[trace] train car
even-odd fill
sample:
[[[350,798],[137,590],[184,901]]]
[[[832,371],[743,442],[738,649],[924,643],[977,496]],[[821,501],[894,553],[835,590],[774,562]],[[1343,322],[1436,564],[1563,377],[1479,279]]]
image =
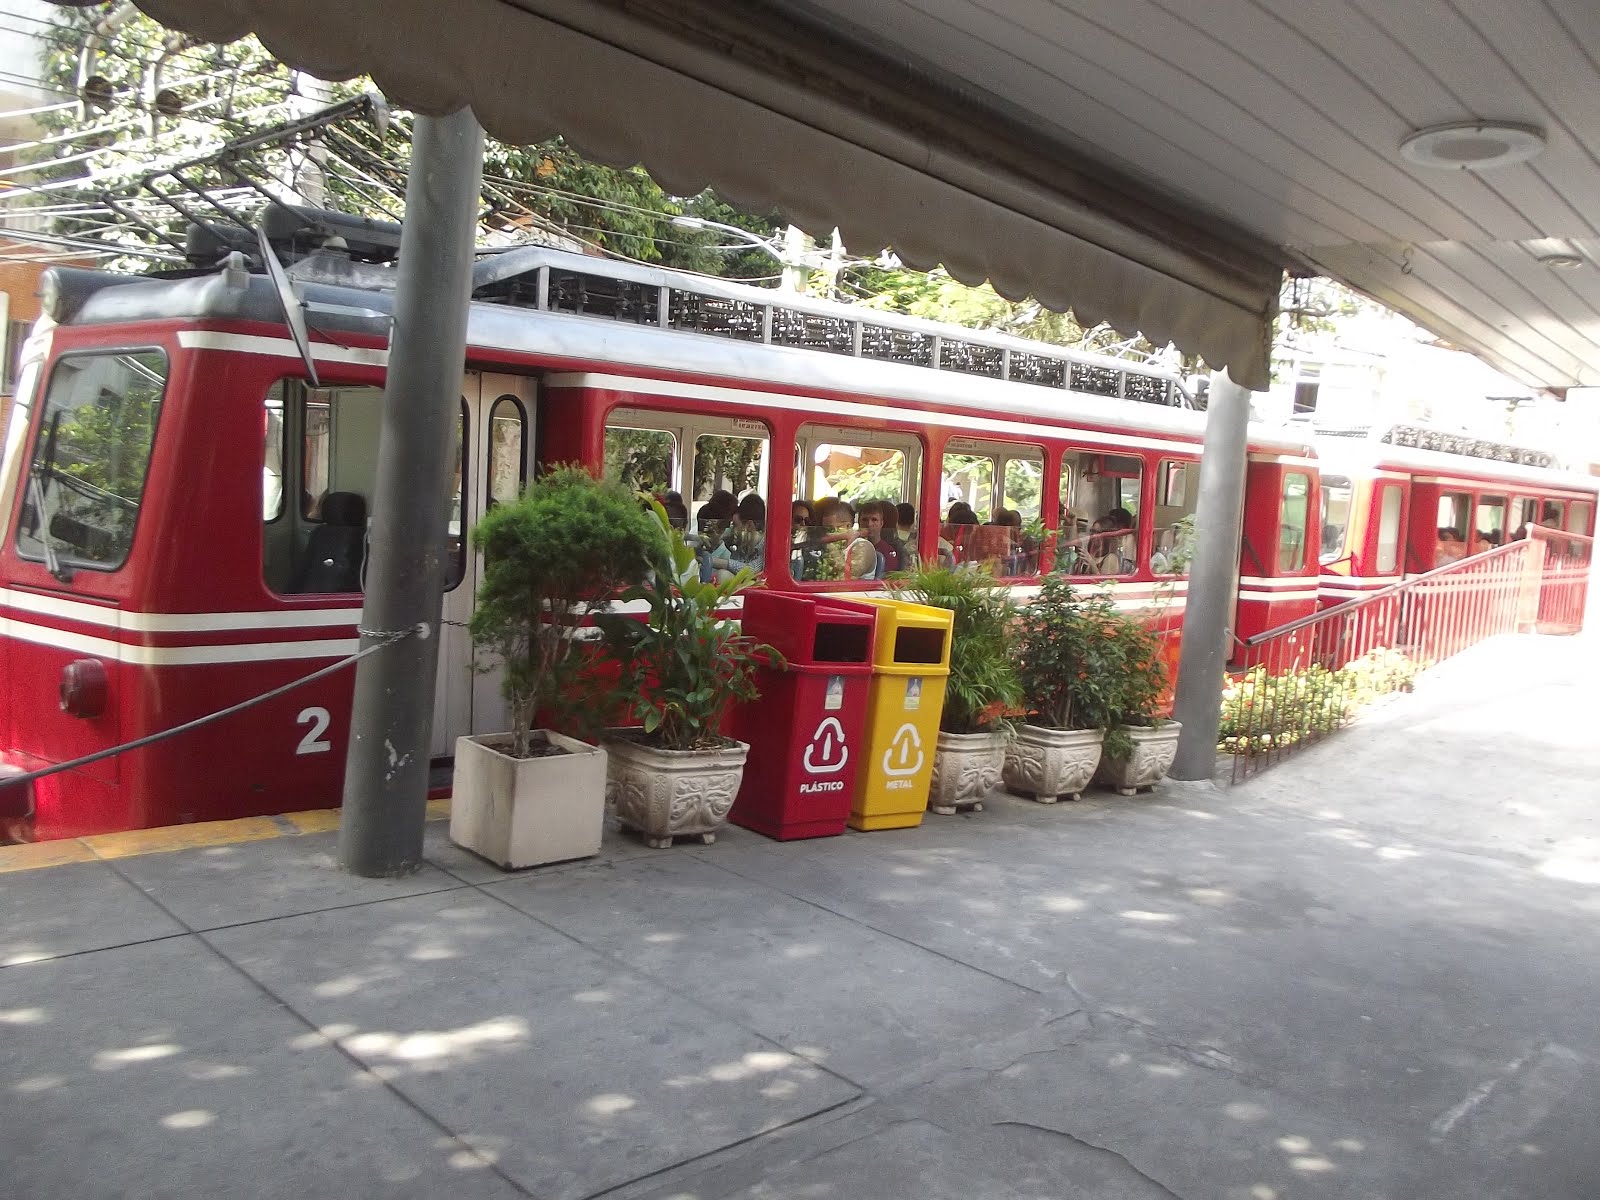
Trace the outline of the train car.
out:
[[[1525,535],[1529,524],[1593,535],[1599,478],[1556,468],[1549,453],[1408,425],[1385,429],[1344,434],[1323,430],[1315,440],[1321,471],[1322,511],[1319,602],[1324,607],[1360,597]]]
[[[467,630],[479,568],[466,533],[491,505],[511,498],[541,463],[576,461],[645,489],[680,492],[693,517],[721,491],[763,495],[770,518],[762,552],[766,586],[803,591],[875,591],[883,581],[815,571],[784,525],[792,502],[837,494],[909,504],[906,536],[922,560],[985,561],[1025,597],[1057,554],[1127,608],[1175,629],[1183,611],[1204,415],[1187,407],[1177,376],[1116,360],[745,286],[540,248],[486,254],[476,266],[448,524],[449,565],[431,752],[444,757],[459,734],[502,730],[508,722],[494,676],[474,672]],[[212,266],[148,278],[61,269],[46,275],[43,318],[31,341],[0,470],[0,684],[8,697],[0,745],[13,770],[55,764],[175,726],[297,679],[357,649],[369,503],[373,493],[392,300],[392,240],[372,247],[330,218],[327,245],[290,261],[288,290],[237,249]],[[191,733],[20,787],[0,788],[12,838],[38,839],[327,806],[340,801],[353,673],[345,670]],[[1246,631],[1314,610],[1319,486],[1306,441],[1253,429],[1248,507],[1269,513],[1269,555],[1243,579],[1238,627]],[[1016,512],[1022,530],[947,521],[958,499],[978,522]],[[304,345],[292,333],[295,309],[308,330]]]

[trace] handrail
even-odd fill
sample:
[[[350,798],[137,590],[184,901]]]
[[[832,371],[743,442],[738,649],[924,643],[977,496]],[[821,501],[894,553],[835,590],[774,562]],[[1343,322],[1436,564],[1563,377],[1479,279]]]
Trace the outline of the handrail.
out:
[[[1534,525],[1522,539],[1441,566],[1238,642],[1229,686],[1224,693],[1219,748],[1232,754],[1235,782],[1311,745],[1350,722],[1363,706],[1381,695],[1410,688],[1414,676],[1491,637],[1514,633],[1574,632],[1582,628],[1595,540],[1591,535]]]

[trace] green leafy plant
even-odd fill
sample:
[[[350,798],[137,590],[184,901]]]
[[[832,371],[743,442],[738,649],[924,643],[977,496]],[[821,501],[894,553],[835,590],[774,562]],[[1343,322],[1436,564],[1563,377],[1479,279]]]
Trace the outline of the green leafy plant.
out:
[[[1105,628],[1119,618],[1108,588],[1088,593],[1074,588],[1065,575],[1054,571],[1044,577],[1040,592],[1019,615],[1013,647],[1023,704],[1031,723],[1057,730],[1105,728],[1114,722],[1114,709],[1122,684],[1120,673],[1124,665],[1116,643],[1104,635]]]
[[[613,594],[644,579],[657,543],[655,524],[625,488],[599,480],[579,466],[557,466],[539,475],[515,501],[494,507],[472,530],[473,544],[484,555],[484,571],[469,629],[482,671],[504,663],[503,691],[512,711],[515,757],[529,756],[534,714],[553,705],[588,666],[587,656],[577,652],[576,631],[606,606]]]
[[[1410,690],[1419,667],[1401,651],[1379,647],[1336,670],[1314,663],[1270,675],[1265,665],[1257,665],[1230,681],[1223,693],[1218,748],[1225,752],[1238,755],[1255,755],[1288,748],[1331,732],[1349,722],[1364,707],[1390,692]]]
[[[889,580],[888,587],[895,598],[949,610],[954,614],[950,655],[950,671],[940,729],[951,733],[966,734],[986,732],[1006,727],[1008,716],[1016,713],[1024,699],[1010,648],[1012,627],[1017,611],[1008,591],[986,570],[970,565],[954,568],[928,565]]]
[[[719,615],[719,611],[757,579],[749,567],[720,582],[701,583],[695,551],[672,526],[661,503],[652,499],[645,520],[653,522],[650,575],[645,581],[623,593],[623,601],[644,601],[648,607],[643,620],[624,614],[599,614],[595,619],[619,668],[616,703],[643,726],[643,739],[661,749],[683,751],[723,745],[719,729],[729,704],[757,699],[756,672],[763,665],[783,661],[775,650],[744,634],[739,623]]]
[[[1152,625],[1136,617],[1116,612],[1113,608],[1102,621],[1099,632],[1107,662],[1109,677],[1114,681],[1108,689],[1107,702],[1109,720],[1104,753],[1118,759],[1132,752],[1132,741],[1124,728],[1131,726],[1151,727],[1165,723],[1162,711],[1167,701],[1169,676],[1167,666],[1162,657],[1162,637]]]

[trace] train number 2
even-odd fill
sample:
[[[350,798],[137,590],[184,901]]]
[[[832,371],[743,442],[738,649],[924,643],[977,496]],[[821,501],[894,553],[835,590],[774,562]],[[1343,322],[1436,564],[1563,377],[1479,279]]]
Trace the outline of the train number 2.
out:
[[[306,755],[329,751],[332,747],[330,742],[324,738],[331,720],[330,712],[324,707],[309,707],[300,711],[296,719],[297,724],[311,726],[297,746],[296,755]]]

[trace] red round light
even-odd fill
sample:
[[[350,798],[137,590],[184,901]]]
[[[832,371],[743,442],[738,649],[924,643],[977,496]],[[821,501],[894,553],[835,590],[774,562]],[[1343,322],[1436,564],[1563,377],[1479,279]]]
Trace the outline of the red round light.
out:
[[[88,719],[102,716],[106,707],[108,690],[107,675],[104,662],[93,658],[83,658],[68,664],[63,670],[59,687],[59,704],[61,711],[80,718]]]

